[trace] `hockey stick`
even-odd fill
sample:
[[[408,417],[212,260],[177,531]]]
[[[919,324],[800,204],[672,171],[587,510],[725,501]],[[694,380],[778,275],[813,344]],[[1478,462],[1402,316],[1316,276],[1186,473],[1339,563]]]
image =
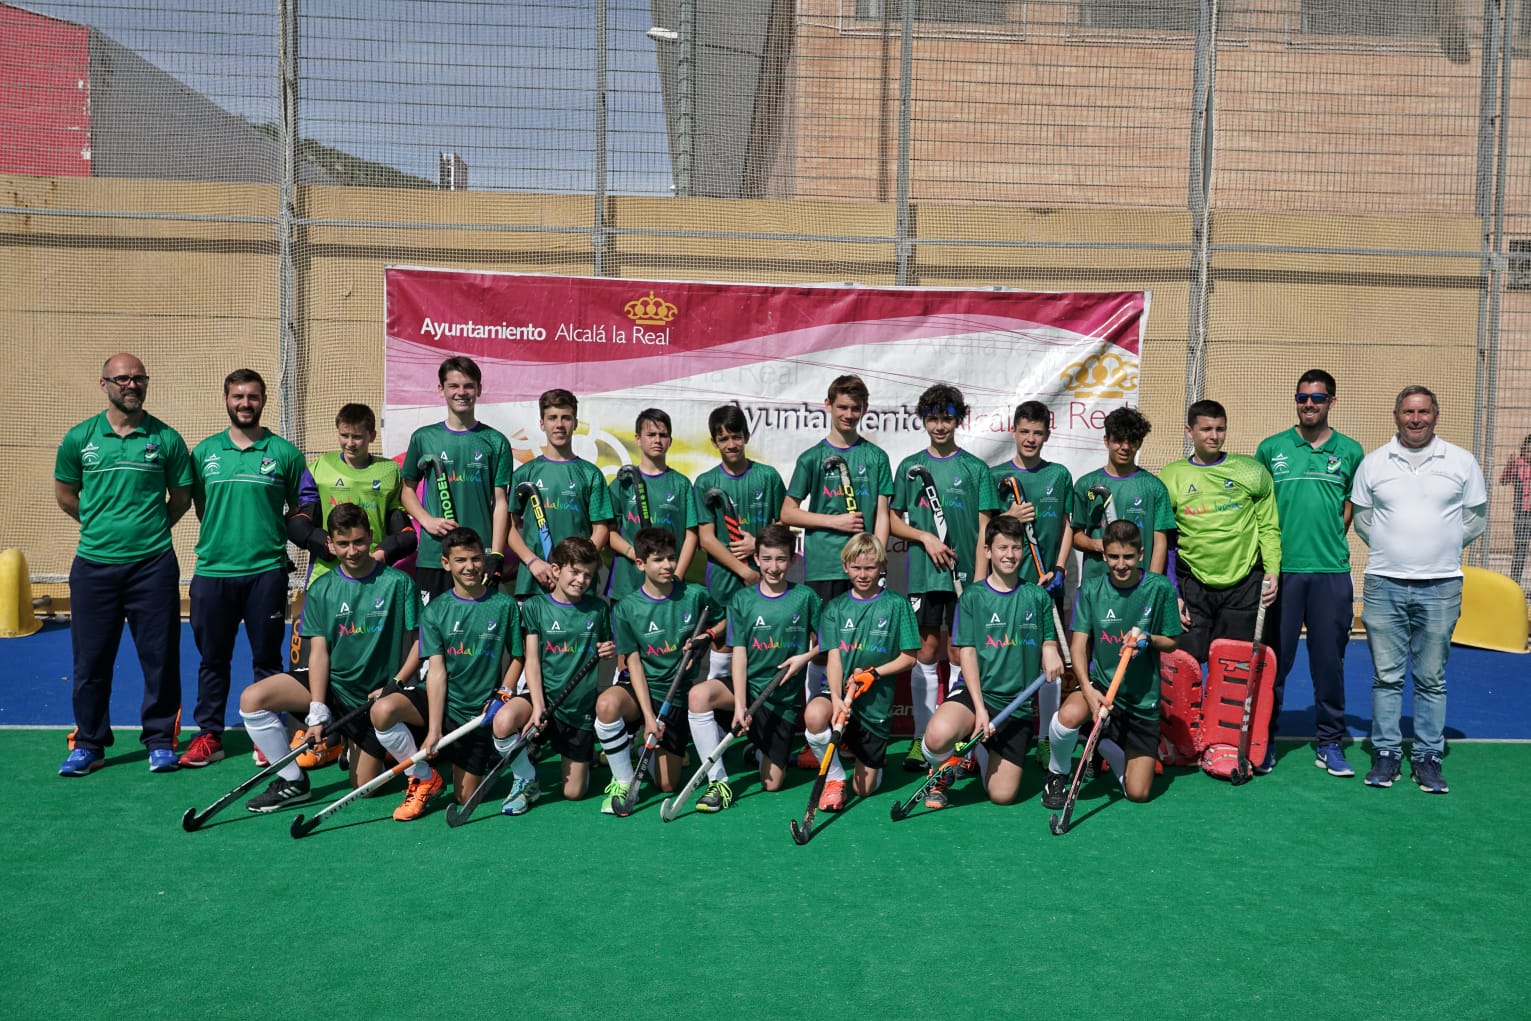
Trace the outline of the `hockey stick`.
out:
[[[427,759],[427,749],[421,747],[414,755],[392,767],[323,808],[311,818],[307,819],[301,814],[294,817],[290,829],[291,836],[295,839],[302,838],[319,826],[326,818],[340,811],[353,802],[405,772],[408,768]],[[482,711],[471,720],[441,737],[435,748],[438,752],[462,737],[485,724],[490,714]]]
[[[544,731],[554,712],[595,667],[600,659],[592,655],[578,670],[568,683],[544,708],[529,739],[522,734],[517,734],[511,745],[482,777],[480,782],[466,802],[449,806],[445,813],[447,825],[451,828],[455,828],[465,823],[483,800],[507,764],[529,743],[535,743]]]
[[[651,764],[659,742],[665,733],[668,719],[673,709],[673,701],[682,680],[694,669],[701,650],[710,646],[710,642],[697,642],[707,629],[709,613],[705,608],[699,616],[698,622],[656,716],[656,731],[647,737],[634,770],[634,776],[624,797],[612,802],[612,814],[621,817],[629,816],[636,805],[640,789]]]
[[[231,790],[199,814],[195,808],[188,808],[181,819],[181,825],[186,832],[194,832],[199,829],[209,820],[243,795],[279,771],[302,754],[314,747],[315,743],[311,737],[305,736],[304,740],[290,750],[288,754],[270,764]],[[401,690],[395,680],[390,680],[379,693],[327,725],[331,730],[347,724],[368,711],[380,697]],[[336,729],[336,740],[340,739]]]
[[[971,736],[956,745],[951,754],[940,767],[930,773],[907,800],[901,803],[895,802],[891,807],[891,819],[896,822],[908,816],[914,807],[932,787],[954,773],[972,748],[985,739],[980,736]],[[1044,672],[1017,695],[995,716],[991,718],[990,725],[996,729],[1037,692],[1047,680]]]
[[[710,510],[716,511],[721,510],[726,531],[730,542],[737,542],[743,538],[744,532],[733,501],[721,488],[713,487],[704,492],[704,505]]]
[[[859,513],[859,506],[846,462],[843,457],[837,454],[832,454],[824,459],[822,463],[823,470],[827,474],[833,471],[838,472],[842,494],[846,507],[846,513]]]
[[[934,480],[927,468],[920,465],[912,465],[905,474],[909,480],[919,482],[924,496],[931,509],[938,539],[944,545],[948,545],[948,530],[943,509]],[[960,597],[964,589],[954,561],[949,571],[956,594]]]
[[[550,558],[553,544],[543,505],[537,488],[531,483],[523,482],[516,487],[515,494],[531,511],[533,520],[538,530],[539,543],[544,561]]]
[[[662,801],[660,812],[663,822],[671,821],[689,796],[699,788],[714,765],[721,760],[728,749],[746,731],[734,727],[699,767],[681,791],[672,797]],[[791,665],[783,663],[758,697],[750,704],[745,713],[746,718],[754,716],[761,708],[766,700],[787,677]]]
[[[1113,494],[1109,487],[1101,483],[1097,483],[1089,488],[1088,492],[1099,497],[1103,498],[1102,511],[1102,526],[1108,525],[1115,519],[1112,515],[1113,510],[1112,501]]]
[[[810,793],[807,807],[801,823],[797,820],[791,820],[790,825],[793,841],[799,845],[806,845],[813,836],[813,824],[819,802],[826,784],[828,771],[849,720],[854,701],[869,688],[879,676],[875,671],[869,670],[853,675],[842,710],[834,720],[830,740],[820,764],[819,772]]]
[[[433,475],[434,487],[438,499],[439,517],[456,521],[454,505],[446,474],[434,458],[427,455],[420,458],[417,463],[417,469],[430,471]]]
[[[1262,599],[1258,607],[1251,650],[1251,666],[1242,712],[1236,766],[1228,778],[1231,785],[1238,786],[1253,778],[1253,766],[1249,757],[1251,738],[1251,724],[1264,664],[1264,648],[1262,641],[1266,607]]]
[[[625,465],[617,470],[617,478],[623,481],[633,494],[639,519],[639,528],[648,527],[653,524],[650,512],[647,490],[640,471],[635,465]]]
[[[1104,697],[1101,711],[1093,726],[1085,747],[1083,756],[1074,774],[1061,814],[1053,814],[1050,818],[1050,829],[1054,835],[1061,835],[1068,830],[1074,807],[1085,778],[1086,768],[1092,761],[1096,748],[1112,709],[1113,701],[1125,675],[1128,665],[1137,653],[1135,643],[1129,647],[1124,643],[1124,655],[1120,656],[1110,685]],[[1130,637],[1138,630],[1134,628],[1126,637]]]

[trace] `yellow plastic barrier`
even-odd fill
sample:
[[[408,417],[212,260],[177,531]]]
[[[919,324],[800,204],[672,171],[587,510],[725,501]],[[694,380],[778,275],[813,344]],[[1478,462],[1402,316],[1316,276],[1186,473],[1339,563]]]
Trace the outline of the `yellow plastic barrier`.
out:
[[[1527,605],[1525,595],[1518,583],[1507,576],[1493,571],[1464,565],[1461,615],[1452,636],[1453,643],[1498,651],[1523,654],[1527,652],[1528,630]]]
[[[0,638],[24,637],[33,634],[43,626],[33,612],[30,582],[30,575],[25,557],[19,549],[12,548],[0,552]]]

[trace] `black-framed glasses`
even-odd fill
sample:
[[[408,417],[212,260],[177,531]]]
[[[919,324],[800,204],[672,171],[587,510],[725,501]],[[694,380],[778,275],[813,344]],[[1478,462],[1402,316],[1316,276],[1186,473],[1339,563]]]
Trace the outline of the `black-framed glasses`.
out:
[[[104,381],[110,382],[120,387],[124,386],[131,383],[141,386],[147,385],[150,379],[149,375],[136,374],[138,375],[123,374],[121,375],[103,377]]]
[[[1306,403],[1321,404],[1330,401],[1331,395],[1323,392],[1314,392],[1310,393],[1300,392],[1295,393],[1295,403],[1300,404]]]

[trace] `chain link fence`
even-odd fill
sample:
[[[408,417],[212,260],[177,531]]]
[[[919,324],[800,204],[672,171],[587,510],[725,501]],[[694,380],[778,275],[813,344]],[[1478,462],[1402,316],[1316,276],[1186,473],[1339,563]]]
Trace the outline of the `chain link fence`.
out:
[[[271,425],[314,454],[333,444],[333,411],[348,399],[381,406],[382,266],[413,264],[620,277],[1154,291],[1140,402],[1156,426],[1142,457],[1152,468],[1183,455],[1183,407],[1204,394],[1230,407],[1231,446],[1245,451],[1292,422],[1291,385],[1304,369],[1326,367],[1340,380],[1334,424],[1372,449],[1390,435],[1393,394],[1420,381],[1442,396],[1441,434],[1477,453],[1491,485],[1492,528],[1470,556],[1508,572],[1514,550],[1515,487],[1497,482],[1531,424],[1531,0],[760,0],[566,0],[337,3],[81,0],[0,6],[0,325],[12,351],[4,442],[27,481],[13,501],[3,545],[22,547],[41,581],[65,574],[75,539],[47,484],[58,437],[101,404],[96,367],[117,349],[139,353],[154,376],[148,407],[194,442],[223,426],[221,378],[246,364],[272,381]],[[187,571],[195,526],[176,534]]]

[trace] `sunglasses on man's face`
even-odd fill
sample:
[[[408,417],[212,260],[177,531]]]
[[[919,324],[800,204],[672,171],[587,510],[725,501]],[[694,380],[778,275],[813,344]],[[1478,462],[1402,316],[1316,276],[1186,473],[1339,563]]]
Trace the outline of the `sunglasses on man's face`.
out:
[[[1299,392],[1295,394],[1295,402],[1299,404],[1307,403],[1320,404],[1327,403],[1330,399],[1330,395],[1322,392],[1317,392],[1309,393]]]

